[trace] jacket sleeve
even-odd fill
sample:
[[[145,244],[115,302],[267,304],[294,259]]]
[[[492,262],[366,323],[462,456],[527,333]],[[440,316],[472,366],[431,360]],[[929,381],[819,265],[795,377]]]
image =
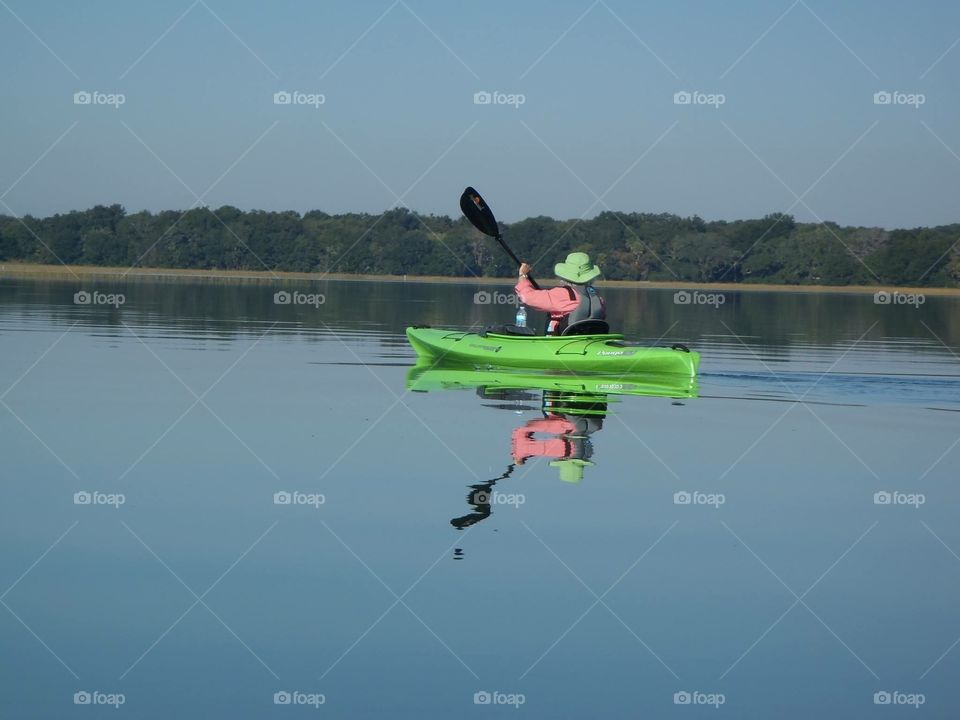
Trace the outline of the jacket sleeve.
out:
[[[578,307],[579,303],[578,299],[571,299],[570,294],[563,286],[549,289],[534,289],[529,279],[521,278],[515,286],[515,290],[521,302],[534,309],[556,315],[565,315],[570,313]]]

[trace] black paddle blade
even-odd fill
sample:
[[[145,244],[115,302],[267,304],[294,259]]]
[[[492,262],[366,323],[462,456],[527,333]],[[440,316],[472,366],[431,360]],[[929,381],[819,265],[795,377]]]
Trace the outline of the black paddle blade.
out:
[[[521,261],[505,242],[500,233],[498,224],[492,211],[476,190],[471,187],[467,187],[462,194],[460,200],[460,206],[463,213],[472,224],[481,232],[496,239],[498,243],[514,262],[517,266],[521,266]],[[541,289],[532,276],[528,274],[528,279],[535,289]]]
[[[460,208],[469,221],[481,232],[492,237],[499,238],[500,234],[497,222],[492,211],[477,191],[471,187],[467,187],[460,198]]]

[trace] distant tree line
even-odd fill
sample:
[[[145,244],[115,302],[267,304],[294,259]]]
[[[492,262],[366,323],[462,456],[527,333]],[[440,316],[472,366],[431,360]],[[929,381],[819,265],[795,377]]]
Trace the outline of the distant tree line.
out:
[[[116,204],[40,218],[0,216],[0,261],[234,270],[270,270],[327,273],[508,277],[516,272],[508,257],[461,218],[419,214],[399,208],[379,215],[244,211],[229,206],[176,211],[128,213]],[[550,277],[553,265],[571,251],[587,251],[601,266],[607,279],[847,285],[856,284],[958,286],[960,279],[960,224],[904,230],[798,223],[790,215],[774,214],[753,220],[715,221],[665,214],[605,212],[589,220],[558,220],[541,216],[503,225],[504,235],[518,255],[533,262],[540,276]]]

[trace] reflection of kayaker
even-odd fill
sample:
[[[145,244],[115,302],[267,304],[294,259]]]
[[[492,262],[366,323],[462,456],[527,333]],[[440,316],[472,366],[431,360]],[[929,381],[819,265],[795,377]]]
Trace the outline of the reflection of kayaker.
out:
[[[533,456],[551,458],[550,466],[558,468],[560,480],[573,483],[583,480],[583,467],[595,465],[589,460],[594,451],[590,436],[602,428],[603,418],[607,411],[607,396],[600,394],[578,394],[562,391],[543,391],[541,407],[542,417],[532,419],[512,431],[511,441],[513,461],[500,476],[470,486],[467,501],[473,512],[450,520],[450,524],[460,531],[488,518],[492,513],[491,507],[495,485],[512,474],[517,465],[522,465]]]
[[[583,478],[583,467],[594,465],[589,459],[594,452],[590,436],[602,428],[603,416],[606,411],[606,402],[599,401],[596,396],[585,402],[567,394],[545,392],[543,398],[543,418],[534,418],[512,432],[512,454],[515,464],[522,465],[530,457],[546,457],[552,459],[550,466],[559,468],[560,479],[567,482],[578,482]],[[599,399],[606,400],[602,395]]]
[[[601,274],[599,267],[591,262],[587,253],[576,252],[568,254],[566,261],[555,265],[555,275],[564,283],[556,288],[544,289],[535,287],[529,278],[531,267],[528,263],[520,263],[519,278],[515,288],[520,301],[532,308],[549,314],[547,335],[569,334],[567,329],[573,326],[583,327],[590,326],[588,333],[603,333],[608,331],[605,310],[605,303],[591,283]]]
[[[518,464],[524,464],[525,460],[531,457],[546,457],[557,458],[566,457],[569,453],[568,441],[564,436],[573,434],[576,430],[575,425],[563,416],[557,415],[532,419],[524,425],[513,430],[511,446],[513,459]],[[544,434],[552,436],[545,438],[536,438],[535,434]]]

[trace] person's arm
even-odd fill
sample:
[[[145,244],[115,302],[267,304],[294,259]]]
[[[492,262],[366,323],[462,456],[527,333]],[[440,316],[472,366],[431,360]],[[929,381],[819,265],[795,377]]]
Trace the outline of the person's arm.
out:
[[[535,289],[527,276],[530,269],[529,264],[523,263],[520,269],[520,275],[515,290],[521,302],[534,309],[556,315],[564,315],[570,313],[578,307],[579,303],[578,299],[571,299],[570,294],[563,286],[549,289]]]

